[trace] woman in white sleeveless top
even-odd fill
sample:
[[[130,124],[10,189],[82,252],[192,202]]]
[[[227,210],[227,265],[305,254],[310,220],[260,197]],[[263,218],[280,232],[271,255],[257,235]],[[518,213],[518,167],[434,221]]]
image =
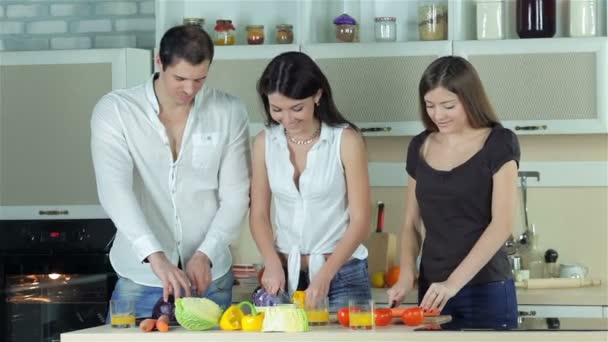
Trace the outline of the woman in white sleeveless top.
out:
[[[264,259],[265,269],[262,279],[262,287],[271,294],[287,289],[291,295],[295,290],[306,290],[306,303],[315,303],[329,296],[330,311],[345,306],[350,298],[372,298],[367,267],[367,250],[362,244],[368,235],[370,224],[370,194],[366,152],[363,139],[357,127],[345,119],[336,108],[327,78],[311,58],[301,52],[288,52],[275,57],[265,69],[258,83],[257,89],[265,108],[266,128],[256,136],[253,148],[250,224],[252,235]],[[271,222],[271,198],[274,208]]]

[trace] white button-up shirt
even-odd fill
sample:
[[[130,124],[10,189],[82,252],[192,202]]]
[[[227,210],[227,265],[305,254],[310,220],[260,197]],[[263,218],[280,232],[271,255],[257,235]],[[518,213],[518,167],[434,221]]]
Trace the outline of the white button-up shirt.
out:
[[[294,167],[290,160],[287,140],[282,126],[277,125],[265,130],[265,161],[275,208],[274,213],[274,224],[276,228],[276,245],[279,252],[288,254],[288,287],[291,294],[296,290],[300,273],[300,262],[301,254],[309,255],[309,279],[313,279],[325,262],[323,254],[332,253],[342,237],[350,222],[345,175],[340,154],[341,138],[344,127],[331,127],[323,124],[319,139],[307,154],[306,166],[299,179],[299,192],[293,180]],[[351,257],[364,260],[368,256],[367,249],[360,244]]]
[[[249,206],[249,185],[250,179],[248,117],[243,104],[236,98],[223,92],[204,86],[196,96],[188,117],[177,160],[174,161],[165,127],[159,119],[159,106],[151,80],[132,89],[116,90],[102,97],[94,109],[91,122],[92,140],[92,154],[100,203],[119,230],[109,255],[111,263],[118,274],[143,285],[160,287],[162,283],[154,274],[149,264],[141,262],[150,254],[161,251],[176,265],[179,259],[184,266],[197,249],[207,255],[212,263],[212,279],[217,279],[229,271],[232,263],[229,244],[238,237],[240,226]]]

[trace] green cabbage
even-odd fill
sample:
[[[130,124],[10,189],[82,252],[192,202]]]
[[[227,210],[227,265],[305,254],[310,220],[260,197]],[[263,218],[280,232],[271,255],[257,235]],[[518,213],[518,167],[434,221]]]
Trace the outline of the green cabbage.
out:
[[[304,332],[309,330],[308,319],[306,312],[292,304],[285,305],[279,305],[265,308],[265,317],[263,323],[262,331],[265,332],[275,331],[280,332]]]
[[[181,326],[189,330],[194,330],[198,331],[211,329],[217,325],[222,314],[222,309],[214,302],[206,298],[187,297],[185,298],[178,298],[175,302],[175,315],[178,322]]]

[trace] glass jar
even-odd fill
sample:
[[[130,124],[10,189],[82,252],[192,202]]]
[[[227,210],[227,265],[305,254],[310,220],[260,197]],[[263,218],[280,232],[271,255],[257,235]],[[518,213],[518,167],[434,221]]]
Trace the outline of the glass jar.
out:
[[[520,38],[543,38],[554,37],[556,30],[556,0],[544,0],[540,1],[536,0],[516,0],[516,22],[517,32]]]
[[[217,45],[234,45],[236,40],[234,32],[235,28],[230,20],[221,19],[216,21],[215,31],[215,35],[214,44]]]
[[[275,37],[277,45],[278,44],[292,44],[293,42],[293,26],[288,24],[280,24],[276,26],[276,33]]]
[[[446,40],[448,36],[448,6],[442,1],[419,1],[418,16],[419,38],[424,41],[433,40]]]
[[[490,39],[504,39],[504,27],[503,20],[504,6],[502,0],[477,0],[476,16],[477,22],[477,39],[481,40]]]
[[[396,17],[375,17],[375,42],[392,42],[396,41]]]
[[[250,45],[259,45],[264,43],[264,25],[248,25],[247,27],[246,25],[247,35],[247,43]]]
[[[204,30],[205,19],[203,18],[184,18],[183,21],[183,25],[192,25],[197,26],[202,29]]]
[[[569,31],[571,37],[595,36],[597,29],[597,0],[578,0],[569,2],[569,16],[570,20]]]
[[[334,19],[333,23],[335,24],[336,28],[336,37],[337,41],[342,42],[354,42],[356,35],[356,20],[348,15],[344,13]]]

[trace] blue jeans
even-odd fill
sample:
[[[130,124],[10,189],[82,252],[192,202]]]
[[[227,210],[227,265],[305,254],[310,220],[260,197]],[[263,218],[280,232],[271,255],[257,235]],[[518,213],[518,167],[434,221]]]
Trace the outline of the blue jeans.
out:
[[[370,279],[368,271],[367,259],[362,260],[354,258],[345,263],[338,271],[331,281],[328,294],[329,304],[329,311],[334,312],[343,307],[348,307],[348,299],[371,299],[371,288]],[[299,279],[298,290],[305,290],[308,286],[308,272],[302,271]]]
[[[152,287],[138,284],[127,278],[120,277],[117,282],[112,295],[112,299],[118,299],[127,298],[135,301],[135,314],[137,318],[146,318],[151,317],[153,308],[156,303],[163,294],[163,289],[160,287]],[[234,280],[232,271],[213,281],[202,297],[210,299],[224,309],[230,306],[232,302],[232,288]],[[109,323],[109,314],[106,322]]]
[[[508,280],[500,281],[465,286],[453,297],[449,300],[441,313],[443,315],[451,315],[454,321],[449,324],[458,325],[461,329],[465,323],[466,327],[479,328],[508,329],[517,327],[518,312],[515,285],[512,279]],[[418,296],[419,303],[421,302],[430,284],[421,281]]]

